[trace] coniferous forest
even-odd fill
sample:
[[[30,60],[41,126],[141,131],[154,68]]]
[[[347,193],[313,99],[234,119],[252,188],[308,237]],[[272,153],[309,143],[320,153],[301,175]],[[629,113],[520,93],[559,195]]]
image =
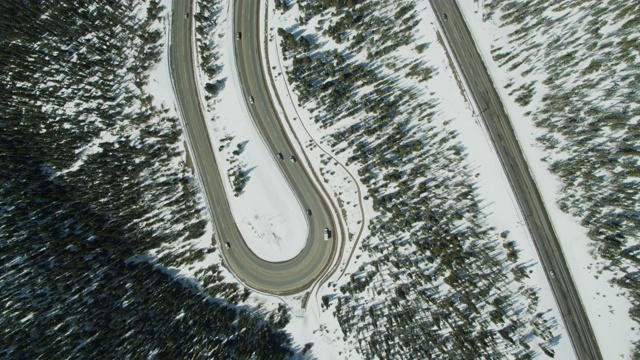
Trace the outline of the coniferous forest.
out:
[[[0,75],[2,83],[0,105],[0,358],[80,358],[103,357],[113,358],[157,356],[161,358],[281,358],[294,353],[289,335],[271,324],[264,313],[252,307],[234,305],[230,294],[220,297],[174,275],[148,253],[168,242],[184,242],[203,236],[207,220],[191,170],[177,164],[185,152],[179,120],[145,91],[151,69],[157,64],[164,48],[162,26],[164,8],[156,1],[122,0],[72,1],[0,1]]]

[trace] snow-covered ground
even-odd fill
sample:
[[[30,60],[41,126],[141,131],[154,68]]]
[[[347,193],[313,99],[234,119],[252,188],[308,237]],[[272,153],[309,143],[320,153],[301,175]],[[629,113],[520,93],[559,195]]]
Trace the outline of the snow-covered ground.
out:
[[[488,222],[500,230],[510,230],[509,238],[517,239],[522,259],[529,259],[536,263],[531,266],[530,283],[539,291],[540,299],[539,310],[544,311],[550,310],[556,319],[561,319],[544,272],[538,261],[534,246],[523,224],[523,219],[491,143],[478,118],[474,114],[473,106],[461,95],[443,49],[440,51],[429,51],[429,63],[445,71],[439,71],[430,82],[430,89],[449,89],[449,91],[436,91],[435,94],[444,106],[439,106],[440,118],[448,119],[459,132],[459,140],[469,155],[468,162],[476,176],[480,194],[485,201],[484,212],[488,214]],[[270,7],[268,14],[269,60],[278,93],[289,117],[300,120],[291,122],[298,136],[309,137],[322,145],[322,139],[327,133],[311,122],[311,113],[303,107],[298,107],[293,92],[283,75],[287,64],[283,61],[276,31],[279,27],[286,28],[292,26],[300,15],[297,5],[282,15]],[[320,309],[318,297],[315,301],[310,301],[308,312],[297,315],[287,328],[301,344],[310,341],[314,342],[314,353],[322,358],[335,358],[337,352],[341,352],[340,357],[344,357],[348,351],[350,357],[359,356],[351,351],[344,339],[336,341],[342,333],[328,309],[320,319],[316,313]],[[435,16],[426,2],[422,3],[418,9],[423,20],[416,43],[428,43],[437,46],[436,33],[437,29]],[[563,340],[554,349],[558,358],[567,359],[575,357],[567,334],[563,328],[559,328],[555,330]],[[366,258],[366,254],[355,248],[354,258],[361,258],[348,264],[346,274],[355,271]],[[335,282],[342,273],[338,273],[327,283],[323,284],[317,294],[335,293],[336,287]],[[375,214],[371,208],[371,204],[364,202],[365,219],[369,219]],[[348,197],[349,201],[356,202],[358,198]],[[403,56],[416,56],[407,51]],[[345,191],[345,197],[354,193]],[[347,221],[354,220],[348,215]],[[335,180],[335,175],[327,180]],[[337,156],[339,162],[342,156]]]
[[[216,37],[224,68],[217,78],[226,79],[224,87],[216,98],[214,107],[206,109],[207,126],[221,169],[230,203],[239,228],[252,250],[268,261],[283,261],[295,256],[305,244],[307,231],[303,212],[252,122],[237,78],[234,57],[230,1],[220,16]],[[278,95],[284,108],[277,110],[287,115],[290,128],[295,135],[299,149],[304,151],[312,168],[319,171],[331,195],[344,211],[340,216],[344,220],[351,235],[345,242],[345,251],[338,271],[313,294],[306,310],[300,309],[300,297],[279,298],[253,294],[251,301],[264,304],[268,308],[284,300],[292,310],[292,321],[286,328],[301,346],[313,342],[312,353],[320,358],[359,358],[347,342],[330,310],[321,310],[320,295],[335,292],[335,282],[343,275],[355,271],[367,256],[357,248],[357,239],[367,235],[366,223],[375,215],[370,202],[362,199],[365,192],[353,168],[343,169],[338,163],[345,163],[346,155],[330,159],[330,151],[323,149],[323,138],[327,133],[313,124],[309,110],[299,106],[283,74],[287,63],[282,61],[276,29],[291,26],[300,14],[296,6],[283,15],[269,4],[267,33],[270,68]],[[460,93],[446,57],[436,38],[437,20],[426,2],[417,5],[422,19],[417,41],[440,49],[429,51],[428,62],[439,69],[429,84],[442,105],[437,108],[440,118],[449,119],[468,155],[467,164],[474,172],[489,223],[500,231],[509,230],[509,237],[518,241],[521,259],[529,259],[534,262],[528,283],[540,292],[540,311],[550,310],[556,319],[561,319],[534,247],[523,224],[520,212],[489,140],[471,105]],[[585,231],[576,221],[558,209],[553,198],[561,185],[546,171],[546,164],[540,160],[544,156],[533,140],[542,133],[531,124],[518,122],[515,127],[521,143],[555,224],[566,254],[583,254],[567,258],[591,319],[606,359],[626,353],[633,334],[629,329],[635,325],[627,317],[628,302],[611,291],[605,275],[596,281],[588,270],[590,258]],[[488,54],[491,44],[506,38],[495,24],[482,22],[474,7],[462,7],[482,54]],[[232,166],[229,160],[238,143],[246,143],[245,150],[235,158],[250,170],[250,178],[242,195],[235,197],[227,173]],[[167,91],[154,91],[153,95],[176,108],[165,56],[151,76],[151,83]],[[555,329],[561,340],[555,348],[557,358],[566,359],[574,357],[565,329]],[[500,90],[508,79],[492,62],[490,56],[484,58]],[[520,110],[503,95],[508,113],[518,115]],[[205,247],[212,231],[209,227],[207,234],[201,238]],[[164,4],[170,13],[171,1],[165,0]],[[207,262],[215,262],[215,255],[208,255]],[[220,141],[229,136],[234,138],[230,141]],[[200,78],[201,87],[207,82]],[[408,53],[400,56],[416,56]]]
[[[348,234],[337,274],[343,274],[345,267],[354,254],[359,240],[368,235],[367,223],[376,214],[373,210],[371,201],[364,200],[366,189],[357,175],[356,169],[347,167],[345,159],[334,155],[330,147],[326,145],[324,137],[328,134],[311,123],[312,114],[307,108],[297,105],[296,96],[284,76],[285,68],[276,32],[279,27],[287,26],[285,21],[292,21],[288,13],[286,17],[273,16],[279,13],[265,3],[261,3],[261,19],[267,16],[267,22],[260,22],[260,32],[265,37],[262,41],[267,41],[267,55],[262,57],[264,71],[268,76],[269,90],[273,99],[277,99],[277,110],[281,120],[286,124],[285,130],[299,153],[304,153],[305,158],[312,165],[310,170],[320,174],[323,184],[329,191],[332,202],[337,203],[340,210],[339,220],[345,223]],[[299,16],[295,6],[291,11]]]
[[[292,312],[291,322],[286,328],[301,346],[307,343],[313,343],[312,351],[314,356],[321,359],[337,359],[341,358],[358,359],[362,357],[345,340],[337,320],[329,310],[323,310],[321,306],[321,295],[334,291],[327,288],[345,273],[348,265],[360,263],[354,259],[362,257],[362,253],[358,249],[359,240],[368,235],[367,223],[375,215],[371,202],[363,200],[366,190],[354,169],[348,169],[345,165],[345,160],[333,155],[329,146],[323,143],[323,138],[326,134],[311,122],[312,115],[306,108],[298,106],[295,95],[284,75],[285,71],[276,30],[301,15],[296,6],[282,17],[271,5],[263,1],[260,8],[262,20],[266,17],[266,22],[260,22],[263,41],[267,41],[267,54],[263,58],[263,67],[269,79],[269,89],[273,99],[279,98],[277,109],[281,120],[285,122],[288,135],[293,141],[299,153],[303,153],[311,165],[312,170],[320,173],[324,186],[328,188],[332,201],[340,206],[339,219],[346,224],[349,239],[344,239],[344,248],[335,273],[328,279],[312,288],[306,309],[300,309],[298,298],[287,298],[286,301]]]
[[[179,117],[179,112],[170,73],[169,62],[169,54],[170,38],[169,34],[172,9],[172,0],[163,0],[159,3],[165,7],[164,16],[161,20],[162,26],[164,50],[159,62],[151,69],[149,80],[145,90],[154,97],[154,101],[158,107],[168,109],[168,115]],[[178,253],[184,251],[200,249],[207,249],[212,247],[213,229],[211,221],[208,221],[206,227],[205,234],[199,238],[185,242],[179,241],[152,251],[148,254],[157,259],[163,254],[168,253]],[[220,262],[219,257],[216,253],[211,252],[206,255],[204,259],[196,264],[192,264],[188,267],[177,269],[178,276],[192,282],[197,282],[195,272],[204,269],[210,268],[212,265]],[[187,155],[184,154],[179,166],[186,167]],[[200,192],[198,202],[205,201],[203,196]],[[155,259],[150,261],[155,264]]]
[[[493,20],[482,22],[481,0],[472,6],[459,1],[460,7],[486,65],[501,97],[506,110],[509,115],[520,144],[542,196],[561,244],[566,260],[587,312],[604,358],[610,359],[628,356],[632,342],[638,339],[637,324],[629,318],[627,311],[632,305],[621,293],[620,289],[610,284],[608,280],[615,276],[609,271],[598,271],[592,266],[594,260],[591,254],[590,241],[587,236],[587,230],[579,224],[579,220],[561,211],[556,201],[562,185],[558,179],[548,171],[548,164],[542,160],[548,155],[536,139],[545,133],[544,129],[535,127],[530,117],[523,115],[529,109],[518,106],[508,95],[509,90],[504,86],[521,76],[516,72],[508,73],[491,58],[491,49],[505,46],[509,40],[507,35],[516,29],[512,26],[502,28]],[[534,96],[532,104],[538,103],[544,94],[539,93]],[[539,75],[539,82],[544,79],[544,75]],[[530,75],[527,81],[533,81]]]
[[[220,62],[224,64],[221,73],[215,78],[223,80],[224,86],[216,97],[214,107],[203,106],[209,134],[224,182],[228,200],[237,225],[247,244],[256,255],[268,261],[286,261],[300,253],[306,243],[308,233],[307,220],[301,207],[284,177],[277,166],[276,160],[269,151],[253,122],[247,109],[248,103],[244,97],[235,66],[234,43],[232,17],[232,2],[225,2],[219,21],[215,36],[217,40],[216,47],[221,53]],[[234,196],[233,187],[227,174],[237,164],[241,165],[249,179],[243,192],[238,196]],[[206,82],[201,71],[197,71],[199,79],[201,104],[207,104],[203,89]],[[239,146],[245,148],[235,157],[232,152],[238,150]]]

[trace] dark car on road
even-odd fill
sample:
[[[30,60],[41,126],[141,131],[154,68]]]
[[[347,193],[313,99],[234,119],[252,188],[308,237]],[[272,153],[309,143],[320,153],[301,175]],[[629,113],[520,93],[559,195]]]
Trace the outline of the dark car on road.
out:
[[[311,217],[312,213],[311,209],[307,209],[307,210],[306,212],[309,217],[310,215]]]

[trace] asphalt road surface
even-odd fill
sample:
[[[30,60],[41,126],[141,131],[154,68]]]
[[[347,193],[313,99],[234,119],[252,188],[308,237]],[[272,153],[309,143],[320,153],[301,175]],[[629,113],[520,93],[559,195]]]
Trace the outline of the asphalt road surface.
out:
[[[567,266],[559,243],[536,185],[531,175],[509,120],[494,86],[455,1],[445,0],[430,0],[448,42],[460,67],[472,94],[481,111],[481,115],[496,149],[510,184],[513,189],[544,268],[561,312],[575,352],[579,359],[603,359],[589,321]]]
[[[258,1],[238,1],[234,10],[236,32],[226,36],[233,36],[235,42],[238,68],[250,112],[266,143],[301,205],[301,212],[311,208],[312,216],[307,216],[309,233],[305,246],[297,256],[286,262],[269,262],[260,258],[249,249],[238,230],[228,203],[212,146],[207,135],[204,117],[199,102],[194,74],[194,64],[192,56],[193,14],[192,1],[174,0],[172,13],[170,59],[172,78],[181,114],[184,120],[193,157],[213,219],[217,234],[216,238],[223,253],[226,264],[240,280],[249,286],[260,291],[282,295],[298,293],[310,287],[318,277],[326,271],[337,249],[335,238],[324,241],[324,227],[335,229],[329,209],[299,162],[293,163],[288,159],[292,155],[301,160],[300,155],[294,153],[289,141],[282,131],[267,89],[260,61]],[[285,159],[281,162],[275,157],[280,151]],[[241,40],[235,40],[238,32],[242,32]],[[253,105],[248,101],[249,95],[253,97]],[[224,246],[228,241],[230,248]]]

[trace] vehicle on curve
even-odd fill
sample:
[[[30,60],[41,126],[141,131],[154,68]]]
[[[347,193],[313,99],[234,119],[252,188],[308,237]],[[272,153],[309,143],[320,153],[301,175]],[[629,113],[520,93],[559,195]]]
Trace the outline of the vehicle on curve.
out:
[[[280,151],[277,155],[278,160],[282,161],[284,158],[282,153]]]
[[[448,19],[448,17],[446,13],[442,13],[444,14],[442,16],[444,21],[447,21]]]
[[[308,216],[312,216],[312,213],[311,209],[307,209],[307,211],[306,212]]]
[[[554,270],[550,270],[549,273],[552,278],[555,278],[556,276],[555,272]]]
[[[230,249],[231,245],[230,242],[226,242],[226,245],[227,249]]]
[[[253,96],[249,96],[249,100],[250,104],[254,104],[254,100]]]
[[[325,228],[324,231],[324,240],[327,241],[330,239],[331,235],[331,230],[330,232],[329,228]]]
[[[236,38],[237,41],[241,40],[241,32],[238,32]]]
[[[297,161],[294,155],[292,155],[290,156],[290,160],[292,163],[296,163]]]

